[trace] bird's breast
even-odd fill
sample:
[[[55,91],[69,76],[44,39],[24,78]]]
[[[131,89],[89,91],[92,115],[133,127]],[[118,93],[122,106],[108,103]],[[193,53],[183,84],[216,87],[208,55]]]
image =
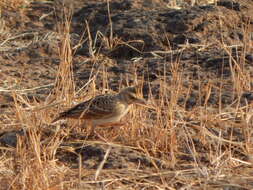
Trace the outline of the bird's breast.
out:
[[[121,117],[125,116],[128,112],[130,108],[130,105],[125,104],[121,103],[118,103],[117,106],[117,108],[115,112],[117,112],[120,117]]]
[[[93,124],[96,125],[107,124],[105,123],[119,122],[121,118],[127,114],[130,108],[130,106],[128,105],[123,104],[119,103],[115,106],[115,109],[111,115],[105,118],[104,118],[93,120]]]

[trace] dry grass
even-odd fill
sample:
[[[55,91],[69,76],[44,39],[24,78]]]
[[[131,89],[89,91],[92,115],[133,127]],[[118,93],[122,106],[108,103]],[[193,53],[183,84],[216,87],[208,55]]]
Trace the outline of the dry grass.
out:
[[[73,133],[84,134],[86,129],[81,129],[76,121],[68,121],[66,125],[50,124],[52,117],[66,105],[72,104],[78,94],[82,94],[86,99],[99,93],[108,91],[108,74],[102,65],[98,72],[102,73],[103,81],[101,89],[95,85],[96,77],[90,79],[87,84],[78,90],[76,89],[73,75],[72,50],[69,31],[70,23],[70,16],[59,26],[61,33],[61,43],[59,47],[59,56],[61,60],[56,78],[54,94],[50,94],[46,102],[39,102],[30,99],[18,92],[13,92],[12,96],[15,103],[12,112],[15,116],[10,122],[27,132],[24,136],[20,136],[16,148],[0,147],[1,154],[0,161],[0,175],[1,185],[0,189],[27,190],[99,189],[195,189],[251,188],[253,179],[251,170],[253,149],[252,134],[252,109],[251,104],[240,108],[239,101],[241,93],[245,90],[250,90],[250,77],[248,72],[244,67],[246,61],[242,58],[234,59],[230,48],[223,44],[219,44],[230,56],[230,68],[234,79],[230,82],[234,85],[235,104],[225,108],[221,102],[215,109],[208,105],[208,101],[213,90],[222,91],[223,85],[223,78],[221,78],[218,86],[214,80],[206,83],[200,83],[199,94],[204,98],[203,105],[189,111],[183,106],[179,106],[177,103],[181,95],[189,96],[190,89],[183,86],[183,73],[180,67],[180,60],[171,63],[169,69],[158,77],[159,93],[156,95],[149,92],[149,104],[156,109],[150,109],[143,107],[134,107],[127,117],[126,126],[115,129],[98,129],[97,132],[104,141],[98,139],[86,141],[73,137]],[[112,147],[129,148],[138,152],[151,159],[152,168],[132,167],[120,169],[102,169],[110,154]],[[97,170],[86,169],[81,160],[83,156],[76,151],[75,143],[82,148],[86,143],[94,145],[100,144],[108,146],[106,153]],[[63,162],[58,160],[57,154],[63,154],[67,152],[74,154],[80,161],[75,163],[78,167],[70,167]],[[112,37],[103,39],[110,49],[117,45],[118,40]],[[91,59],[95,64],[102,59],[98,54],[91,53]],[[251,48],[249,40],[245,37],[244,48]],[[136,75],[135,79],[140,83],[149,83]],[[167,81],[167,71],[171,73],[170,82]],[[55,103],[62,102],[57,108],[51,105]],[[17,6],[24,1],[19,0],[13,6]],[[157,160],[163,163],[164,167],[157,165]],[[246,27],[244,36],[250,36]],[[96,76],[96,71],[90,75]],[[93,47],[89,47],[93,53]],[[91,89],[87,93],[85,89]],[[86,38],[91,38],[89,34]]]
[[[1,0],[0,3],[0,9],[4,9],[17,10],[15,11],[21,10],[29,5],[32,1],[30,0]]]

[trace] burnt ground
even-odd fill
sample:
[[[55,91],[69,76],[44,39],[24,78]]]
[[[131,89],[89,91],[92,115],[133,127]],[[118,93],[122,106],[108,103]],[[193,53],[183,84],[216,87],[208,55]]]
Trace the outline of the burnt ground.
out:
[[[190,112],[203,107],[212,113],[217,113],[221,110],[229,110],[236,107],[242,109],[250,105],[253,99],[252,87],[253,65],[253,51],[252,47],[253,35],[253,2],[249,0],[221,0],[214,4],[203,4],[192,6],[183,3],[181,10],[167,6],[167,1],[152,1],[116,0],[110,2],[110,18],[108,14],[108,8],[107,3],[100,1],[93,1],[85,2],[77,0],[73,3],[67,0],[65,6],[60,1],[34,2],[19,10],[3,9],[1,14],[0,53],[0,112],[1,138],[2,146],[15,145],[15,130],[19,130],[18,134],[22,136],[29,136],[20,123],[18,115],[15,111],[13,89],[17,93],[26,96],[27,101],[46,102],[48,96],[53,90],[58,68],[61,61],[58,48],[62,45],[61,36],[62,29],[60,25],[64,20],[64,9],[68,12],[73,11],[70,28],[70,37],[73,50],[73,67],[76,90],[80,89],[94,76],[97,89],[105,88],[105,77],[107,88],[117,91],[120,85],[133,84],[136,79],[144,81],[143,93],[145,98],[149,100],[151,91],[154,99],[158,101],[160,89],[163,87],[168,101],[172,99],[176,90],[175,77],[175,71],[180,74],[182,87],[176,103],[180,108]],[[78,155],[82,156],[82,164],[85,169],[96,169],[102,161],[108,148],[107,144],[90,142],[82,143],[86,137],[75,135],[75,130],[72,135],[62,140],[62,149],[55,155],[61,164],[66,164],[71,168],[78,169]],[[166,171],[176,169],[169,164],[164,164],[157,154],[149,157],[137,148],[117,145],[113,147],[103,169],[140,168],[150,170],[155,169],[154,165]],[[205,144],[196,138],[194,142],[197,150],[200,154],[199,161],[208,167],[211,163],[207,158]],[[189,169],[188,165],[182,164],[193,160],[190,156],[178,155],[181,160],[175,167],[180,170]],[[246,182],[237,179],[235,189],[253,188],[253,179]],[[241,127],[233,131],[234,136],[232,140],[238,142],[244,142]],[[233,152],[242,160],[248,162],[250,156],[242,153],[240,148],[236,147]],[[232,123],[220,123],[222,119],[216,121],[212,119],[214,126],[225,128]],[[233,123],[242,124],[244,119],[236,117]],[[177,189],[183,186],[181,182],[177,182],[172,186]],[[42,130],[45,136],[53,135],[45,129]],[[225,129],[224,138],[229,137],[230,131]],[[56,114],[50,111],[47,118],[53,118]],[[73,148],[74,152],[64,150],[65,146]],[[212,133],[219,136],[219,132],[211,128]],[[72,144],[73,139],[78,139],[78,143]],[[45,121],[41,126],[47,125],[50,121]],[[229,184],[229,179],[223,179]],[[193,125],[201,125],[197,122]],[[214,185],[219,186],[221,182]]]

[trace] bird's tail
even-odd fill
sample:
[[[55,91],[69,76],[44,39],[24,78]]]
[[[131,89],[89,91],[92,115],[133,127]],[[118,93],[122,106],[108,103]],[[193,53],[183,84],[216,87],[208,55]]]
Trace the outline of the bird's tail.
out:
[[[55,123],[57,121],[61,119],[60,115],[59,117],[57,117],[52,121],[51,122],[51,123]]]
[[[53,123],[64,118],[65,118],[65,116],[64,112],[62,113],[61,113],[50,123]]]

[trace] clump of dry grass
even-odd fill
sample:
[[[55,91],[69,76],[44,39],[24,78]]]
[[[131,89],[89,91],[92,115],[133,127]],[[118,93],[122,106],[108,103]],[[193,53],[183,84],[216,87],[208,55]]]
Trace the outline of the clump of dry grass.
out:
[[[59,50],[59,56],[61,61],[59,67],[56,79],[56,85],[55,83],[56,93],[56,97],[61,99],[65,99],[65,100],[69,105],[75,95],[75,87],[73,73],[73,66],[72,59],[73,59],[71,43],[70,35],[71,19],[71,13],[70,9],[66,10],[65,8],[63,13],[64,17],[63,22],[58,27],[58,31],[60,32],[61,36],[61,42]]]
[[[6,9],[15,10],[17,11],[22,9],[23,8],[27,7],[31,2],[31,0],[1,0],[0,3],[0,9]]]

